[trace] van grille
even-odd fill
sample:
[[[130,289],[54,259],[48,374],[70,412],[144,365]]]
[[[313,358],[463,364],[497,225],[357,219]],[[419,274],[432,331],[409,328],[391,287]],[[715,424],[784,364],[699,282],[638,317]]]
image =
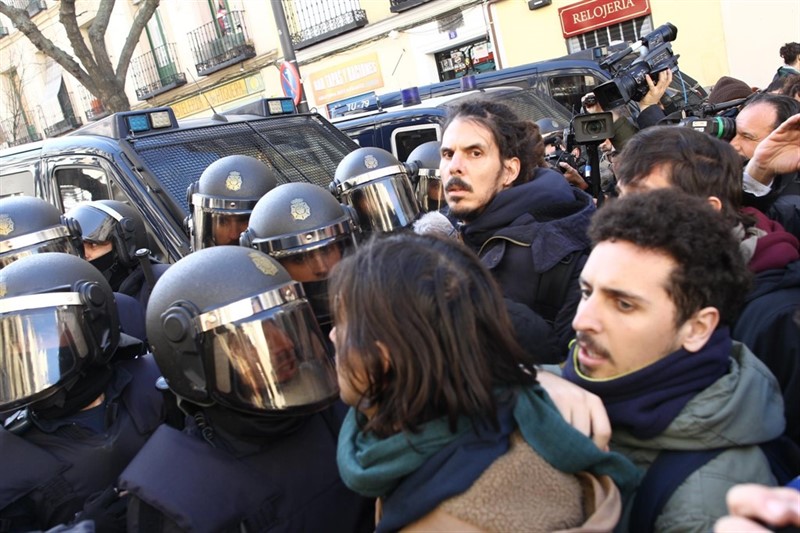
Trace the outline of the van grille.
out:
[[[310,182],[326,188],[333,179],[337,165],[343,157],[358,146],[339,130],[316,115],[285,116],[171,131],[128,140],[163,188],[187,215],[188,211],[186,192],[189,185],[198,179],[205,168],[217,159],[230,155],[247,155],[259,159],[276,171],[279,183],[298,182]]]

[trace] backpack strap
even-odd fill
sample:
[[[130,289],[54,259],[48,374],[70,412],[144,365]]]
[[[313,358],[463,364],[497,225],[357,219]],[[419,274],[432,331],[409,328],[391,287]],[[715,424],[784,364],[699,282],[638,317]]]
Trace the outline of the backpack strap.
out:
[[[661,451],[646,473],[636,493],[630,517],[628,531],[654,531],[655,521],[677,488],[694,472],[709,462],[725,450],[725,448],[691,451],[675,451],[667,450]]]

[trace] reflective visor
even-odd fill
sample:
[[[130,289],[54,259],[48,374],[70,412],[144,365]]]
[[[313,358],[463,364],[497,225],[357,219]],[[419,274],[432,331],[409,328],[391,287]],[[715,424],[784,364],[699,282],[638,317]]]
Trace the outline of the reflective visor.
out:
[[[0,410],[10,410],[43,398],[55,390],[55,385],[73,376],[80,368],[79,362],[91,352],[83,326],[83,315],[79,297],[76,293],[54,293],[4,299],[0,299]]]
[[[398,174],[373,181],[342,193],[342,200],[354,208],[359,216],[359,222],[363,231],[374,231],[389,232],[411,225],[419,214],[419,208],[417,200],[410,182],[405,174]]]
[[[75,211],[74,218],[79,222],[82,232],[82,236],[83,240],[95,243],[110,241],[115,227],[116,221],[111,215],[95,208],[86,207]]]
[[[294,413],[314,412],[330,404],[338,395],[338,385],[332,361],[325,348],[322,335],[307,301],[298,300],[258,313],[242,320],[219,326],[204,333],[203,345],[206,352],[204,360],[214,368],[206,368],[207,374],[214,377],[210,388],[214,399],[223,405],[239,410],[256,413],[287,411]]]
[[[25,247],[15,248],[9,252],[0,254],[0,269],[24,257],[42,253],[59,252],[66,253],[80,257],[83,257],[82,253],[74,246],[73,241],[66,237],[60,238],[44,242],[35,243]]]

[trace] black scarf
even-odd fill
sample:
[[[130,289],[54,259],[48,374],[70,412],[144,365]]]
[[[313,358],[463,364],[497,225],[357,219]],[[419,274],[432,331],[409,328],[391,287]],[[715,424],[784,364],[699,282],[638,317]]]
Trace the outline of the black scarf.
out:
[[[727,327],[720,327],[712,335],[704,347],[695,353],[680,349],[644,368],[621,377],[604,380],[591,380],[580,373],[577,360],[577,345],[573,350],[564,368],[564,378],[599,396],[606,407],[612,426],[628,429],[637,439],[651,439],[664,431],[693,397],[726,374],[729,370],[732,341]]]

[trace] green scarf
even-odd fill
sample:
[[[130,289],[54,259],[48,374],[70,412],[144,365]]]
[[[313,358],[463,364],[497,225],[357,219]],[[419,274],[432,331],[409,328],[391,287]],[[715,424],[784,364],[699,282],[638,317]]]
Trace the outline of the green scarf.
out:
[[[389,495],[406,476],[413,472],[438,451],[474,428],[466,416],[459,419],[456,432],[450,433],[446,417],[425,423],[419,433],[399,433],[384,439],[360,431],[358,417],[363,417],[352,407],[347,414],[340,432],[337,453],[337,461],[342,479],[350,489],[365,496],[376,497]],[[537,386],[517,390],[513,416],[526,442],[553,467],[563,472],[573,474],[583,471],[610,476],[619,488],[624,499],[631,495],[640,481],[640,473],[628,459],[615,452],[603,452],[588,438],[576,430],[565,421],[543,389]]]

